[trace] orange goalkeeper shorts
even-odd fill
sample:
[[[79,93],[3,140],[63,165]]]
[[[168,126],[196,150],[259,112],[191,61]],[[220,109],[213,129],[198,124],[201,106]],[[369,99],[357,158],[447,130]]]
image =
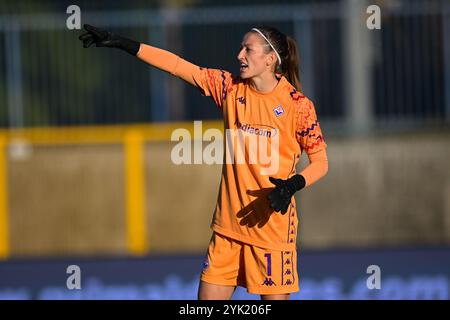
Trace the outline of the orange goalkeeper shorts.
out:
[[[246,288],[248,293],[264,295],[271,294],[285,294],[299,291],[297,268],[297,255],[296,251],[279,251],[261,248],[238,241],[214,232],[211,239],[201,275],[200,279],[205,282],[218,285],[241,286]]]

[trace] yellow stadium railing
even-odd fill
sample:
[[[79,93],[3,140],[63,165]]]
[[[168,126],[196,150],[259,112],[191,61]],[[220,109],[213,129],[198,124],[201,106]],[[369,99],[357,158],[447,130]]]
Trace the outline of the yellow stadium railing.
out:
[[[9,254],[9,238],[8,205],[8,200],[7,177],[7,155],[6,148],[7,144],[6,139],[4,135],[0,135],[0,259],[4,259],[8,258]]]

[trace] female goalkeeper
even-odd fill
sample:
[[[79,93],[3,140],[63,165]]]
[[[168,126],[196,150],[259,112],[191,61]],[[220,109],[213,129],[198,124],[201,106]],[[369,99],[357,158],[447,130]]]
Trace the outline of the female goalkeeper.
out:
[[[210,96],[223,113],[225,130],[229,133],[224,141],[225,154],[218,199],[211,225],[213,232],[200,278],[198,299],[231,299],[236,286],[244,286],[249,293],[261,295],[261,299],[290,299],[290,293],[299,291],[297,268],[296,242],[298,221],[294,193],[312,184],[325,175],[328,170],[326,147],[313,104],[301,91],[299,76],[299,60],[295,41],[272,27],[260,27],[249,30],[244,36],[237,58],[240,65],[240,74],[236,77],[226,71],[199,67],[170,52],[125,38],[108,31],[85,25],[86,32],[79,37],[86,49],[94,44],[98,47],[109,47],[122,49],[151,65],[180,78],[199,89],[203,95]],[[296,166],[303,151],[308,155],[309,163],[300,173],[296,174]],[[270,148],[270,160],[255,157],[255,150],[260,150]],[[244,149],[244,161],[236,161],[238,154]],[[253,142],[258,142],[255,149]],[[236,143],[236,139],[244,144]]]

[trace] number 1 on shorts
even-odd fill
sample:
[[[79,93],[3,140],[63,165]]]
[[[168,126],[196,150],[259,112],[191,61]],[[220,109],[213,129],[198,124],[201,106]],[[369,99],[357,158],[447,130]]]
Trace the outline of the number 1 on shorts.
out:
[[[267,253],[264,255],[267,259],[267,275],[270,276],[271,276],[271,254],[269,253]]]

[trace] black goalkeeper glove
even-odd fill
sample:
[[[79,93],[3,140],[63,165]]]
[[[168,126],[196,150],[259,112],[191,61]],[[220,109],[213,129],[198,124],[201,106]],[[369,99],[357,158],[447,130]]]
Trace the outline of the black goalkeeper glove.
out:
[[[117,35],[109,31],[103,30],[87,24],[85,24],[84,28],[87,32],[78,37],[83,43],[83,47],[88,48],[94,44],[98,47],[103,47],[118,48],[123,50],[129,53],[135,57],[138,51],[139,51],[140,43]]]
[[[291,198],[295,192],[305,187],[306,181],[302,175],[297,174],[290,178],[285,180],[269,177],[270,182],[272,182],[276,187],[269,193],[268,198],[270,202],[270,207],[274,209],[276,212],[280,212],[284,215],[287,211],[291,202]]]

